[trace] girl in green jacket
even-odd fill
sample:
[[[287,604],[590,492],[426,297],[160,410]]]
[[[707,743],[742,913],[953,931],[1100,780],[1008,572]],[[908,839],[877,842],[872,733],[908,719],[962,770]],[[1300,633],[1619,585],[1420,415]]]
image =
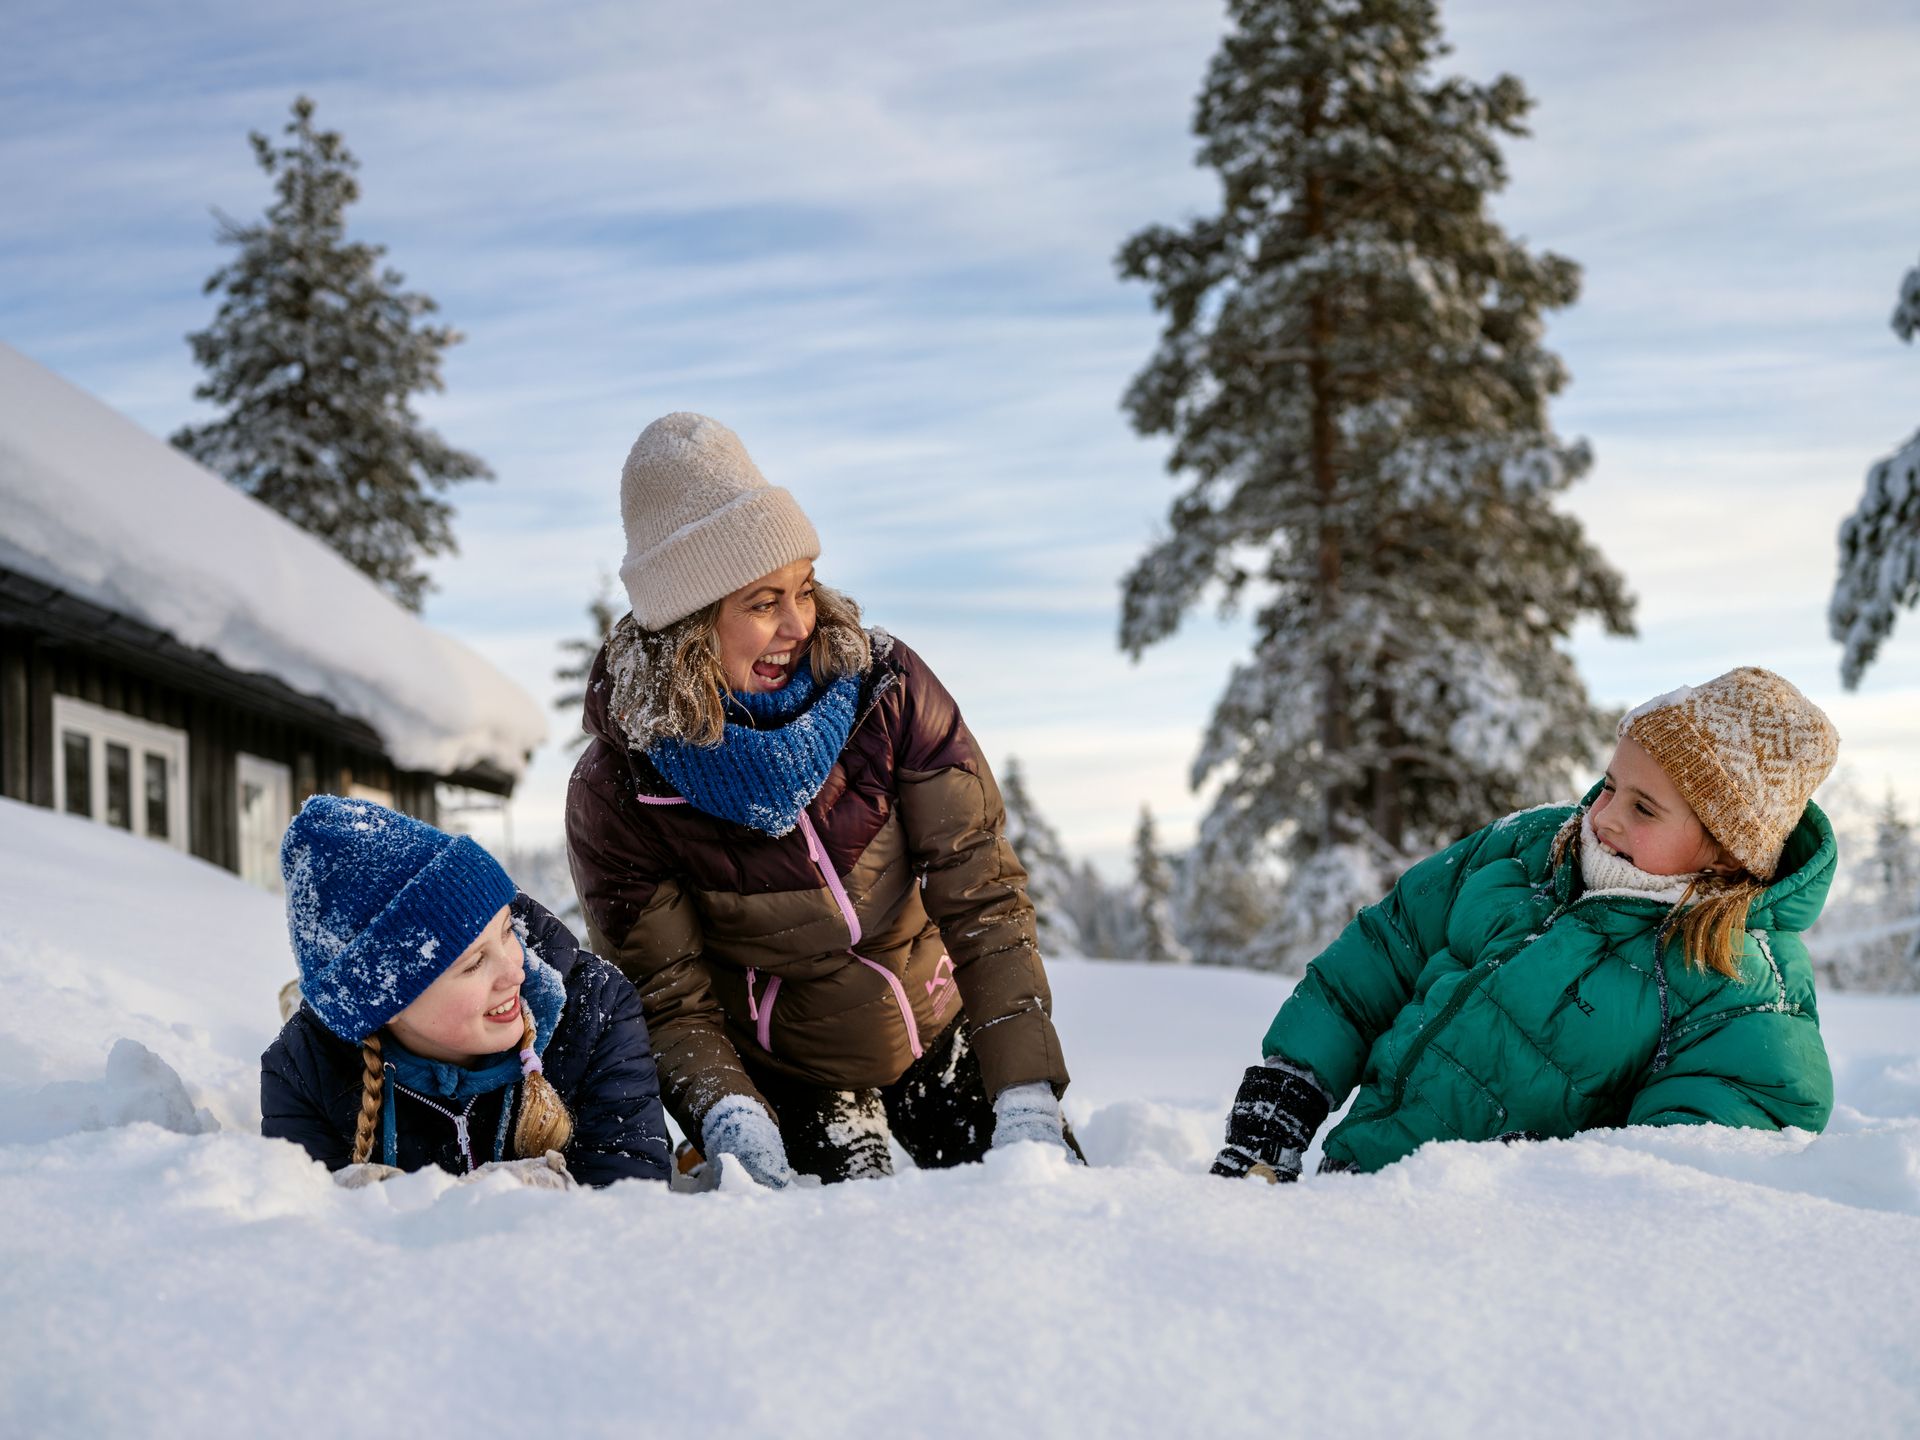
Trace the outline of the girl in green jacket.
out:
[[[1839,738],[1827,716],[1782,677],[1751,666],[1654,699],[1626,715],[1606,777],[1578,806],[1548,806],[1507,817],[1411,868],[1380,903],[1364,910],[1310,966],[1265,1035],[1264,1058],[1242,1081],[1212,1174],[1293,1181],[1318,1126],[1352,1093],[1351,1111],[1327,1136],[1322,1169],[1378,1170],[1430,1140],[1563,1137],[1590,1128],[1636,1124],[1712,1123],[1763,1128],[1822,1129],[1832,1108],[1831,1075],[1817,1022],[1811,967],[1800,933],[1817,917],[1831,881],[1837,853],[1830,824],[1809,797],[1834,766]]]

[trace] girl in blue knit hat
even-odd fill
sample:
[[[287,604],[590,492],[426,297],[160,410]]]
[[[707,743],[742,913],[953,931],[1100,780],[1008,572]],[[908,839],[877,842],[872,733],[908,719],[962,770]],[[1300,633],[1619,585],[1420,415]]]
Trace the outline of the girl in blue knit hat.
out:
[[[620,972],[578,946],[564,926],[518,889],[483,847],[370,802],[323,795],[311,798],[289,827],[281,852],[291,944],[298,962],[303,1003],[262,1059],[262,1134],[294,1140],[350,1187],[433,1164],[460,1175],[501,1171],[531,1185],[554,1188],[667,1176],[669,1146],[651,1051],[638,997]]]

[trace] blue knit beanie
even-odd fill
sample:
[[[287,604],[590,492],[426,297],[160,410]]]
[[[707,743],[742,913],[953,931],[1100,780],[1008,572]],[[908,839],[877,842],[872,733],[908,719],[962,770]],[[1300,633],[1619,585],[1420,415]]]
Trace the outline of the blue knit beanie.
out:
[[[515,897],[516,888],[496,861],[469,836],[455,837],[372,802],[318,794],[308,800],[288,828],[280,850],[290,938],[299,968],[302,996],[331,1031],[354,1044],[361,1042],[416,999],[481,933],[498,911]]]

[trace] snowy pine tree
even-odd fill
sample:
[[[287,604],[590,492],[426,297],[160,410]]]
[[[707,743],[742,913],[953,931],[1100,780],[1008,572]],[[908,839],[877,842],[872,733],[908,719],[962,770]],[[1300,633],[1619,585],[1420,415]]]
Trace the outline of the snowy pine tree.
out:
[[[1081,952],[1086,955],[1107,958],[1126,958],[1137,954],[1139,943],[1137,911],[1130,887],[1109,885],[1090,862],[1080,861],[1076,867],[1066,908],[1079,937]]]
[[[1589,467],[1588,448],[1555,436],[1546,409],[1567,375],[1544,345],[1542,316],[1575,300],[1579,270],[1562,256],[1530,253],[1493,222],[1487,200],[1505,181],[1499,137],[1522,134],[1527,97],[1511,76],[1483,86],[1427,73],[1444,49],[1431,0],[1230,0],[1231,25],[1197,106],[1200,160],[1221,174],[1223,209],[1182,228],[1153,227],[1131,237],[1118,256],[1122,276],[1147,282],[1166,321],[1160,347],[1125,396],[1136,429],[1173,438],[1168,468],[1188,480],[1162,537],[1127,576],[1120,640],[1132,655],[1168,637],[1203,596],[1260,594],[1254,655],[1234,672],[1193,767],[1195,784],[1218,771],[1223,782],[1207,826],[1217,855],[1278,846],[1293,863],[1294,890],[1316,913],[1289,906],[1296,947],[1314,948],[1415,855],[1518,807],[1565,793],[1600,753],[1604,731],[1562,644],[1583,616],[1631,634],[1631,602],[1618,575],[1552,501]]]
[[[1884,902],[1901,906],[1911,902],[1920,890],[1920,849],[1917,845],[1913,825],[1902,813],[1896,796],[1889,787],[1874,817],[1874,844],[1868,863],[1873,882]]]
[[[559,641],[559,648],[568,659],[554,671],[554,679],[567,686],[554,702],[556,709],[572,717],[577,724],[583,720],[586,682],[594,660],[606,638],[624,611],[619,602],[624,596],[617,592],[610,578],[603,573],[599,593],[587,606],[591,633],[586,637],[570,637]],[[587,737],[584,728],[566,743],[569,750],[581,747]]]
[[[1217,808],[1203,817],[1195,843],[1178,865],[1176,914],[1178,935],[1198,964],[1270,967],[1281,959],[1255,943],[1273,916],[1282,912],[1280,893],[1271,875],[1232,836]]]
[[[1159,849],[1151,809],[1143,803],[1134,842],[1135,888],[1139,907],[1140,949],[1144,960],[1156,963],[1184,963],[1192,959],[1175,935],[1172,912],[1173,876],[1166,859]]]
[[[1040,813],[1027,788],[1019,761],[1010,755],[999,777],[1006,815],[1006,835],[1016,855],[1028,873],[1027,893],[1035,911],[1038,941],[1043,956],[1083,954],[1082,939],[1067,902],[1075,887],[1075,873],[1057,834]]]
[[[1820,984],[1835,991],[1920,992],[1920,836],[1891,791],[1865,818],[1850,787],[1843,782],[1821,800],[1843,838],[1843,852],[1862,857],[1842,872],[1841,881],[1808,938]]]
[[[1890,789],[1875,816],[1874,847],[1869,861],[1882,927],[1863,952],[1860,988],[1899,992],[1920,991],[1920,841]]]
[[[403,276],[378,264],[385,248],[346,240],[344,212],[358,197],[357,163],[335,132],[315,130],[312,101],[300,97],[281,149],[257,131],[249,135],[257,161],[273,182],[276,198],[261,221],[243,225],[222,215],[219,239],[239,252],[207,280],[205,291],[223,295],[212,325],[187,337],[207,377],[194,394],[226,411],[217,422],[183,428],[171,438],[176,446],[327,543],[411,609],[418,610],[428,585],[420,558],[454,551],[450,506],[428,491],[491,474],[478,457],[449,447],[410,408],[412,395],[441,389],[440,353],[461,338],[450,328],[421,322],[437,308],[431,298],[403,290]]]
[[[1916,433],[1900,450],[1870,467],[1861,504],[1841,526],[1839,575],[1829,609],[1830,634],[1843,645],[1842,676],[1845,687],[1854,689],[1894,626],[1897,609],[1920,605],[1920,433]],[[1890,325],[1902,341],[1910,343],[1920,326],[1920,266],[1905,274]]]

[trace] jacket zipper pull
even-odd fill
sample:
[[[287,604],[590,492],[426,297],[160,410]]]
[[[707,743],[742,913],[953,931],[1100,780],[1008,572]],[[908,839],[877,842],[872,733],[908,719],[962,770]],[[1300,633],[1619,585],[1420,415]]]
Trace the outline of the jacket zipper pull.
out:
[[[469,1171],[474,1169],[473,1158],[470,1143],[467,1113],[453,1116],[458,1144]]]

